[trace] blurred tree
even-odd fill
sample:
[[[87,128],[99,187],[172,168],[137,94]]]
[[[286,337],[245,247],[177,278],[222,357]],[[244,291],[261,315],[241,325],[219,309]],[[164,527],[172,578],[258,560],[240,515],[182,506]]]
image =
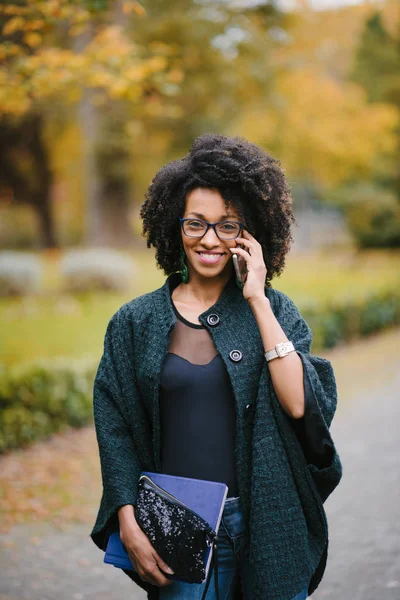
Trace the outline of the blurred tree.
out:
[[[379,155],[393,154],[396,143],[394,129],[398,121],[396,111],[387,104],[369,104],[364,91],[353,83],[342,84],[310,68],[299,68],[282,74],[277,78],[271,102],[256,104],[240,114],[230,129],[231,133],[248,135],[254,142],[267,148],[282,161],[290,179],[308,183],[326,191],[354,179],[369,178],[374,171],[380,168],[380,163],[375,163],[375,158]]]
[[[112,243],[112,237],[120,245],[124,238],[129,243],[128,195],[132,196],[132,161],[143,165],[143,154],[150,153],[154,167],[154,154],[172,157],[186,152],[194,137],[205,131],[222,131],[225,125],[248,100],[249,96],[263,94],[273,72],[267,62],[272,41],[268,34],[268,28],[279,22],[280,15],[270,2],[262,2],[256,7],[237,6],[233,8],[229,2],[175,0],[168,2],[155,1],[142,3],[146,17],[135,11],[129,20],[124,19],[122,2],[115,2],[111,19],[141,48],[143,59],[153,55],[164,56],[166,63],[163,80],[148,81],[142,104],[135,105],[113,100],[99,110],[84,99],[82,106],[85,112],[82,123],[86,141],[92,137],[95,128],[88,123],[98,123],[98,140],[91,139],[96,152],[94,173],[99,173],[100,178],[91,177],[90,193],[97,198],[97,224],[94,237]],[[150,138],[155,141],[156,151],[150,150],[151,143]]]
[[[52,181],[52,173],[47,149],[44,142],[43,119],[40,112],[31,111],[21,115],[17,120],[14,115],[0,114],[0,195],[11,196],[13,202],[30,204],[36,211],[40,225],[42,242],[45,247],[51,247],[56,245],[50,193]],[[4,68],[10,68],[10,55],[24,53],[30,56],[38,39],[31,27],[34,23],[28,22],[25,30],[21,27],[22,21],[16,16],[23,7],[23,2],[16,2],[10,14],[7,13],[8,3],[0,0],[0,65]],[[15,89],[8,102],[18,97],[19,90]],[[4,72],[0,71],[3,76],[0,80],[0,86],[4,79]]]
[[[7,130],[25,130],[27,123],[37,123],[36,128],[52,118],[62,122],[62,117],[67,115],[70,105],[79,102],[85,90],[90,91],[90,102],[97,107],[106,106],[110,99],[125,103],[132,107],[144,103],[150,86],[156,92],[161,80],[156,77],[164,71],[166,64],[164,57],[147,51],[146,57],[142,56],[140,48],[125,35],[120,25],[110,18],[110,9],[114,8],[116,3],[106,0],[79,2],[75,0],[50,0],[33,3],[23,0],[12,4],[3,0],[0,3],[1,14],[0,61],[0,114]],[[23,201],[32,203],[40,212],[48,231],[43,240],[45,245],[55,245],[49,210],[45,216],[43,207],[50,207],[48,202],[51,178],[48,155],[44,150],[42,135],[37,131],[34,163],[41,160],[42,184],[48,188],[42,190],[40,203],[32,194],[32,185],[19,186],[18,198],[24,191]],[[93,230],[100,219],[101,195],[92,194],[87,227],[94,221],[95,225],[90,230],[90,241],[95,242]],[[118,5],[125,17],[134,12],[141,13],[144,9],[134,0],[126,0]],[[91,139],[98,140],[96,126]],[[73,43],[77,40],[85,40],[84,44]],[[12,183],[8,175],[7,186]],[[11,173],[8,160],[7,171]]]
[[[365,22],[364,28],[361,34],[350,77],[366,90],[369,102],[373,103],[382,102],[393,105],[400,116],[400,19],[398,19],[397,36],[390,34],[384,25],[381,13],[377,11],[368,18]],[[399,162],[400,152],[400,123],[397,129],[397,156],[393,166],[392,172],[378,182],[390,188],[395,188],[400,202],[400,166]]]
[[[393,88],[398,86],[397,81],[400,76],[400,41],[396,40],[386,29],[383,23],[381,12],[376,12],[367,19],[360,37],[351,75],[351,79],[359,84],[367,91],[369,102],[393,102]]]
[[[36,211],[39,219],[43,247],[56,247],[56,242],[50,197],[51,185],[53,180],[47,148],[43,139],[43,119],[41,115],[36,113],[30,113],[17,122],[13,119],[0,118],[0,196],[11,190],[12,202],[31,204]]]
[[[114,98],[113,94],[99,105],[96,104],[93,91],[86,89],[79,104],[78,119],[82,134],[82,143],[84,147],[84,175],[86,202],[86,220],[85,241],[87,245],[112,245],[123,246],[132,244],[132,231],[130,226],[129,213],[132,183],[128,168],[130,153],[125,127],[128,120],[128,103]],[[124,0],[116,0],[106,13],[110,22],[122,35],[126,36],[125,23]],[[75,48],[79,54],[92,42],[101,23],[93,17],[84,31],[76,40]],[[103,2],[102,11],[106,9],[107,2]]]
[[[246,2],[162,0],[141,3],[131,0],[108,1],[44,0],[38,3],[22,2],[18,5],[3,2],[3,14],[6,19],[3,29],[4,40],[0,47],[0,113],[22,115],[36,111],[49,117],[54,106],[60,113],[68,103],[80,103],[79,113],[84,147],[87,207],[86,226],[87,240],[91,243],[129,240],[130,163],[128,157],[142,152],[150,134],[162,142],[163,149],[171,154],[185,152],[193,137],[206,130],[221,130],[250,99],[264,94],[270,85],[272,70],[269,64],[269,51],[282,20],[272,1],[253,3]],[[24,42],[20,48],[12,41],[15,35],[21,35]]]
[[[280,158],[292,183],[315,187],[320,197],[327,198],[327,192],[361,179],[384,179],[393,170],[396,157],[396,132],[400,122],[396,108],[387,102],[371,103],[365,90],[348,79],[348,72],[356,47],[356,41],[362,30],[366,15],[370,15],[372,9],[365,4],[326,11],[314,11],[308,8],[287,16],[284,29],[273,48],[270,58],[276,69],[269,95],[259,99],[240,113],[229,128],[230,132],[249,136],[254,141],[265,147]],[[392,19],[395,13],[393,4],[385,6],[385,18]]]
[[[221,131],[250,100],[265,95],[270,87],[274,72],[270,59],[271,50],[275,42],[272,33],[284,25],[285,16],[277,10],[273,2],[261,1],[257,3],[241,2],[227,2],[223,0],[176,0],[168,2],[164,0],[144,0],[143,4],[149,17],[135,24],[135,37],[144,48],[168,48],[170,71],[163,88],[165,94],[164,105],[169,108],[164,114],[153,112],[151,119],[152,126],[169,137],[169,149],[177,156],[187,149],[193,138],[205,131]],[[145,127],[150,124],[144,120]]]
[[[169,2],[156,0],[142,3],[147,12],[147,18],[140,20],[135,16],[133,25],[135,37],[142,47],[167,52],[169,68],[163,87],[163,112],[153,100],[151,114],[144,115],[136,112],[137,120],[131,123],[133,134],[131,171],[135,181],[135,195],[139,203],[150,180],[161,164],[185,154],[196,136],[209,131],[225,133],[239,113],[257,99],[266,97],[272,88],[275,68],[273,62],[272,51],[277,42],[285,37],[287,15],[276,10],[272,2],[232,2],[209,0],[196,1],[176,0]]]

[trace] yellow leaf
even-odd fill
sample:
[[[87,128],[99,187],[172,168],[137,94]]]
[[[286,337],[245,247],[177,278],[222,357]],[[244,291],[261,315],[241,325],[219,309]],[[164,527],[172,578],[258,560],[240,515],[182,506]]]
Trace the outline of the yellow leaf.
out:
[[[147,70],[150,72],[156,72],[161,71],[166,68],[167,64],[167,61],[165,57],[161,56],[154,56],[149,59],[146,64]]]
[[[24,35],[24,42],[29,46],[33,48],[34,48],[38,47],[41,43],[42,39],[41,35],[35,32],[29,32]]]
[[[76,37],[82,34],[87,30],[88,24],[86,21],[85,23],[81,23],[77,24],[74,25],[69,28],[68,35],[71,37]]]
[[[0,14],[2,13],[8,15],[13,15],[24,14],[26,7],[20,7],[13,5],[10,4],[0,7]]]
[[[123,3],[123,10],[124,14],[130,14],[134,12],[139,16],[143,16],[147,13],[146,12],[144,8],[138,1],[134,0],[128,0]]]
[[[20,30],[24,28],[25,20],[21,17],[13,17],[6,22],[3,28],[3,35],[8,36],[8,35],[12,35],[15,31]]]
[[[46,22],[42,19],[36,19],[25,23],[24,28],[27,31],[31,31],[41,29],[45,27],[46,26]]]
[[[182,69],[175,68],[168,72],[168,81],[172,83],[177,83],[177,84],[182,82],[184,77],[184,73]]]

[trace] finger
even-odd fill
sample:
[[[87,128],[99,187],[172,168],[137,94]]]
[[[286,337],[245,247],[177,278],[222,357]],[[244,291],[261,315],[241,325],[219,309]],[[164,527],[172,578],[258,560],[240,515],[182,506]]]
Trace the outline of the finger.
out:
[[[144,568],[136,569],[139,575],[143,581],[150,583],[153,585],[163,585],[170,581],[170,580],[165,577],[158,568],[157,565],[152,564],[147,566]]]
[[[252,256],[256,256],[257,254],[260,258],[262,255],[262,248],[260,244],[256,245],[253,241],[247,240],[244,238],[239,238],[235,241],[240,245],[235,247],[241,247],[242,244],[245,248],[246,248],[248,253]]]
[[[235,240],[237,244],[242,244],[247,247],[252,247],[253,245],[253,243],[249,240],[245,238],[241,237],[243,238],[236,238]]]
[[[145,575],[149,582],[160,587],[160,586],[164,586],[168,585],[172,583],[172,581],[163,575],[163,574],[160,570],[156,564],[151,571],[146,571]]]
[[[169,574],[174,574],[174,572],[163,560],[157,553],[154,553],[153,556],[159,568],[163,571]]]
[[[146,566],[144,566],[138,562],[130,551],[127,551],[131,561],[140,577],[144,582],[147,582],[153,585],[166,585],[171,582],[170,580],[165,577],[159,569],[155,561],[155,558],[150,559],[150,561],[147,561]]]
[[[245,238],[247,238],[255,242],[259,243],[257,239],[245,229],[243,229],[242,232],[244,234]]]
[[[234,247],[236,248],[230,248],[230,250],[232,254],[236,254],[243,257],[246,261],[247,262],[249,262],[250,261],[252,257],[249,253],[248,251],[238,247]]]

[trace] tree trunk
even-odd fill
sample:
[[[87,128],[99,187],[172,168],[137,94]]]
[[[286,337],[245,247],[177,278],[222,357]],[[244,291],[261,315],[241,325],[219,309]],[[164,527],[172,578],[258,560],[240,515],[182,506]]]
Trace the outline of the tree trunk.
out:
[[[45,248],[57,247],[54,222],[51,203],[51,186],[53,178],[49,162],[48,152],[43,141],[43,117],[38,114],[30,114],[18,125],[8,123],[4,117],[0,124],[0,185],[13,191],[14,202],[32,205],[37,214],[40,226],[40,245]]]
[[[129,247],[133,245],[133,235],[129,220],[130,203],[129,200],[129,187],[123,179],[117,182],[111,182],[103,181],[101,196],[99,203],[100,216],[100,222],[98,232],[98,241],[104,245],[119,247]]]
[[[92,91],[86,90],[78,108],[78,118],[82,135],[84,180],[86,208],[85,244],[89,246],[101,246],[108,245],[118,247],[132,245],[133,236],[129,223],[130,189],[128,173],[129,169],[128,163],[129,155],[126,145],[126,137],[124,133],[124,121],[120,106],[110,101],[106,108],[99,109],[92,103]],[[95,23],[92,23],[82,35],[77,39],[75,47],[78,52],[83,50],[95,34]],[[112,17],[115,24],[123,22],[122,4],[119,0],[115,4]]]
[[[48,154],[42,139],[43,122],[41,116],[35,116],[32,121],[30,145],[31,153],[34,158],[35,168],[35,177],[37,181],[36,189],[32,199],[32,203],[36,208],[40,225],[42,246],[45,248],[53,248],[58,247],[56,240],[51,201],[51,186],[53,179],[52,173],[50,169]]]

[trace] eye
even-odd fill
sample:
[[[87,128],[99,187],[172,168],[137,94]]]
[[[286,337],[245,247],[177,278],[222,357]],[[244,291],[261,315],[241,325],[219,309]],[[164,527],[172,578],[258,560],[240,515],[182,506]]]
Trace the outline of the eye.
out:
[[[192,228],[202,228],[204,227],[204,223],[202,221],[196,220],[190,220],[185,222],[188,224],[186,225]]]
[[[224,231],[231,231],[236,230],[238,229],[238,225],[236,223],[230,222],[224,222],[226,223],[221,223],[219,226],[220,229]]]

